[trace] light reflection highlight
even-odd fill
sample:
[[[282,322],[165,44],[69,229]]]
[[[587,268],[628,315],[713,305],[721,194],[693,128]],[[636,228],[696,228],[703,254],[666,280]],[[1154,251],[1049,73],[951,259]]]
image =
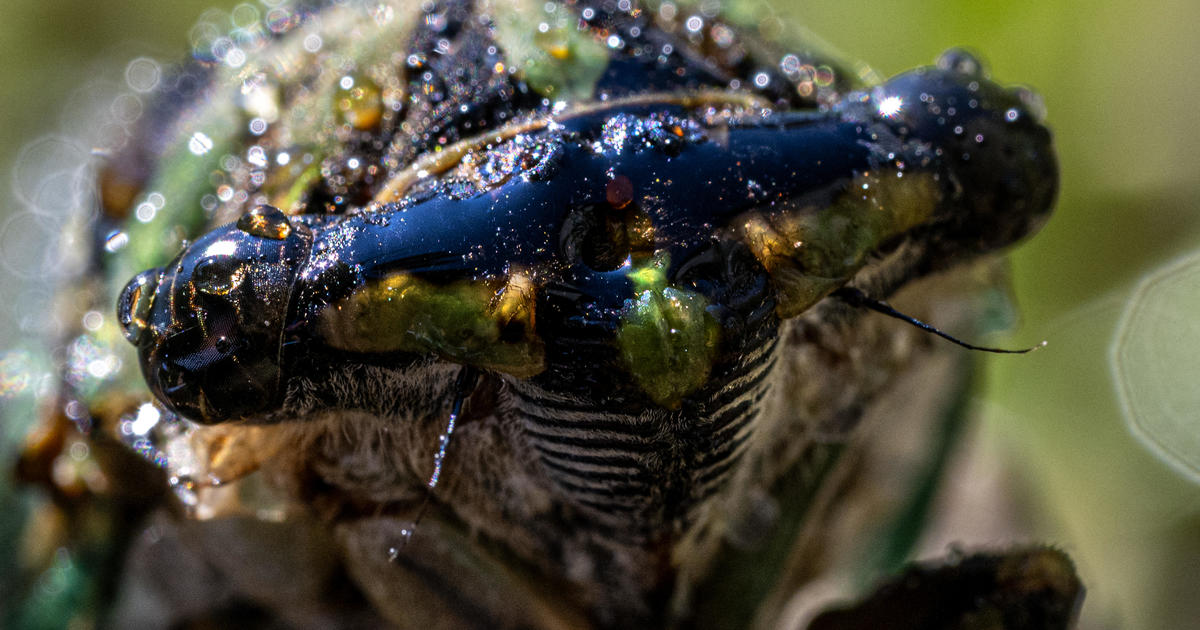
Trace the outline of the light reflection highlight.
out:
[[[899,115],[903,108],[903,98],[896,96],[889,96],[880,101],[878,107],[878,114],[882,117],[891,119]]]

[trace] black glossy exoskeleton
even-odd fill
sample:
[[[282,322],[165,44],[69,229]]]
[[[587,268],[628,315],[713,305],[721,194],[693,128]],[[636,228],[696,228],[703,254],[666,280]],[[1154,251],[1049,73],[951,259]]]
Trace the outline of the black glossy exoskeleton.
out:
[[[1048,134],[1013,95],[968,73],[928,68],[898,78],[861,97],[853,95],[827,113],[751,114],[706,123],[668,98],[594,108],[583,115],[556,115],[510,139],[499,129],[494,147],[481,149],[472,173],[447,175],[400,200],[339,217],[303,215],[292,218],[267,205],[197,240],[169,266],[138,276],[122,297],[121,320],[141,350],[147,379],[161,399],[184,416],[202,422],[293,419],[301,408],[369,406],[370,392],[332,393],[294,385],[316,373],[365,363],[400,372],[421,371],[429,358],[495,371],[526,401],[531,428],[558,422],[546,402],[606,410],[612,422],[629,421],[631,444],[602,465],[659,489],[668,484],[630,457],[648,447],[633,430],[647,414],[669,413],[682,428],[720,426],[690,457],[719,453],[700,472],[728,468],[737,449],[728,448],[757,411],[752,404],[729,417],[726,400],[761,398],[780,319],[796,315],[850,280],[868,259],[916,234],[936,249],[892,272],[900,276],[953,262],[954,251],[985,251],[1023,236],[1049,210],[1056,184]],[[741,379],[758,385],[731,396],[730,384]],[[568,457],[552,450],[544,456],[566,467]],[[545,443],[571,444],[566,434]]]
[[[884,298],[906,282],[1010,244],[1039,226],[1054,201],[1058,177],[1050,137],[1023,92],[994,85],[960,52],[874,87],[848,91],[794,79],[789,59],[753,80],[753,55],[727,67],[701,63],[684,42],[662,56],[667,35],[634,11],[583,9],[579,32],[618,39],[583,97],[553,103],[526,96],[539,79],[491,42],[487,19],[453,20],[459,4],[427,13],[457,25],[450,49],[486,80],[408,59],[411,128],[362,115],[369,93],[341,108],[345,133],[381,134],[347,170],[375,159],[376,175],[351,185],[335,177],[300,203],[281,209],[265,204],[196,239],[170,263],[137,275],[120,297],[119,319],[156,397],[177,413],[198,423],[272,425],[307,452],[296,466],[355,510],[411,508],[432,443],[421,439],[440,427],[454,398],[470,398],[464,422],[473,422],[448,487],[435,494],[446,522],[463,522],[486,541],[474,561],[503,568],[509,553],[541,579],[567,580],[584,616],[600,624],[658,623],[687,613],[667,608],[662,592],[686,592],[683,554],[726,525],[720,508],[749,488],[767,488],[805,449],[777,444],[812,439],[786,432],[799,408],[786,384],[800,340],[794,323],[843,286]],[[456,391],[453,374],[462,369],[486,375],[472,391]],[[427,547],[412,551],[419,567],[444,566],[447,560]],[[479,614],[534,623],[492,601]],[[364,587],[376,603],[400,597],[391,585]],[[465,582],[486,588],[495,577],[482,568]],[[411,35],[417,48],[432,34],[417,26]],[[438,136],[437,151],[410,148]]]

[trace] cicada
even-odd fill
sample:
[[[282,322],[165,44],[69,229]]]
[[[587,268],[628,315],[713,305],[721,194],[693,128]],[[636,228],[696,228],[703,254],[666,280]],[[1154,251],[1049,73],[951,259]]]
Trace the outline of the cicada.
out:
[[[129,243],[97,261],[123,337],[131,342],[154,403],[134,384],[108,422],[155,456],[194,521],[160,523],[222,590],[266,619],[323,627],[385,621],[400,627],[770,627],[789,624],[788,597],[835,561],[827,541],[850,500],[861,453],[919,425],[887,426],[890,405],[937,427],[947,397],[918,391],[932,369],[953,388],[963,362],[916,331],[869,313],[861,305],[956,293],[942,273],[971,264],[1037,230],[1054,205],[1058,176],[1052,141],[1033,93],[990,81],[977,59],[961,50],[883,82],[871,82],[801,41],[761,41],[711,10],[627,2],[542,3],[449,1],[279,6],[171,75],[137,145],[115,155],[100,174],[109,222]],[[1064,627],[1079,591],[1064,557],[1040,550],[957,564],[923,583],[990,575],[990,586],[966,585],[931,617],[887,609],[918,624],[999,618],[1005,627]],[[135,587],[171,563],[147,543],[132,550]],[[844,618],[824,616],[813,627],[848,627]],[[171,621],[216,613],[194,605]],[[137,619],[134,607],[117,605],[114,619]]]

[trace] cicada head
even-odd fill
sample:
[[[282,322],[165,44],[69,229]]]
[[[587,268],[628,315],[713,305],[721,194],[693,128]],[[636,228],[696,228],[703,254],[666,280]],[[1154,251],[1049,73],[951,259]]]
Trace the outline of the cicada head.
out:
[[[282,397],[281,338],[287,319],[291,288],[298,271],[311,249],[312,234],[304,224],[294,223],[278,210],[264,206],[244,215],[238,222],[212,231],[190,245],[167,266],[142,272],[127,285],[119,298],[118,315],[126,336],[138,349],[142,371],[157,397],[182,415],[205,424],[235,419],[278,406]]]

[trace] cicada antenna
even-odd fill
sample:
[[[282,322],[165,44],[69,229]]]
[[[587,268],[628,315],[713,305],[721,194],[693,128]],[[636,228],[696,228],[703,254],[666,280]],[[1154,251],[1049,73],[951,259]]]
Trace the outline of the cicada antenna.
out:
[[[954,337],[925,322],[900,312],[884,301],[871,298],[857,288],[849,287],[843,287],[835,291],[831,295],[852,306],[863,307],[902,321],[943,338],[957,345],[972,350],[1004,354],[1024,354],[1046,346],[1048,341],[1043,341],[1037,345],[1021,349],[1008,349],[980,346],[968,343]]]

